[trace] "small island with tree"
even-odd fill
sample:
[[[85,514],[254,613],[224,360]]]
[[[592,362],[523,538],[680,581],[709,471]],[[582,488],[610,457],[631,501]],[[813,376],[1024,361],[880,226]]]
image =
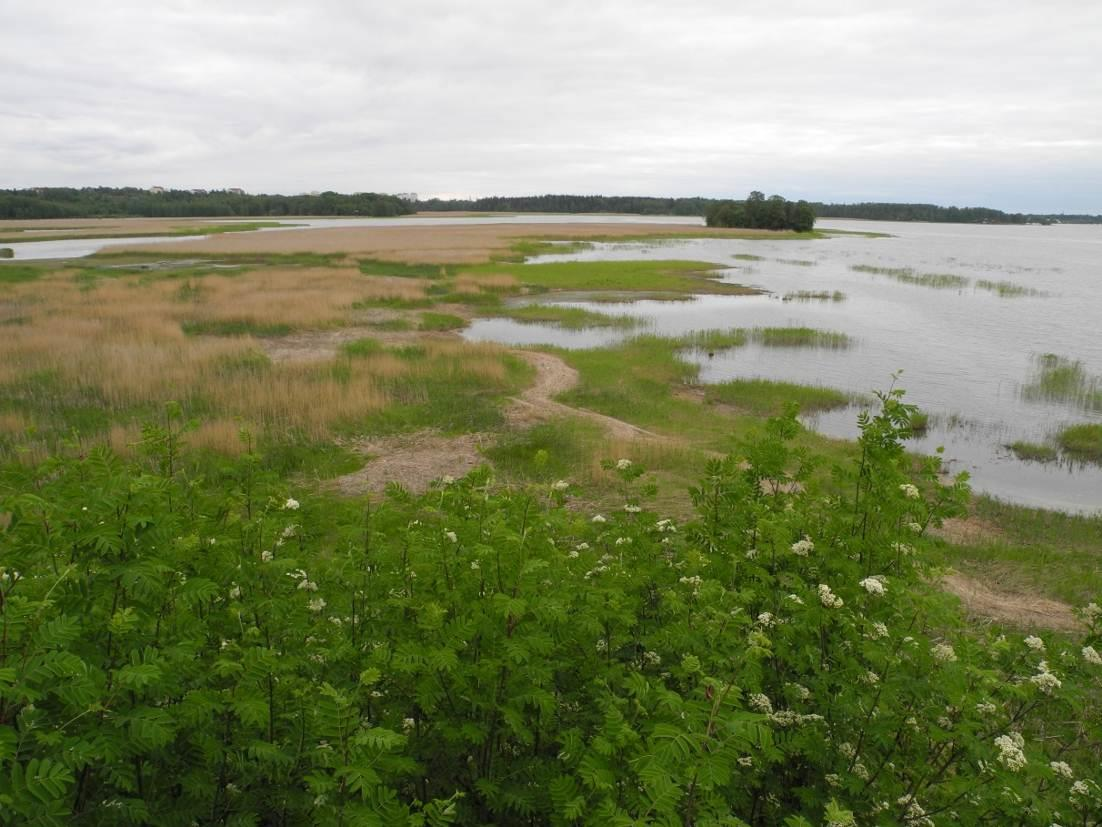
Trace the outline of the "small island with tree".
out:
[[[710,204],[704,214],[708,227],[731,227],[808,232],[813,229],[816,215],[811,205],[805,201],[789,201],[779,195],[765,196],[761,191],[752,191],[745,201],[721,201]]]

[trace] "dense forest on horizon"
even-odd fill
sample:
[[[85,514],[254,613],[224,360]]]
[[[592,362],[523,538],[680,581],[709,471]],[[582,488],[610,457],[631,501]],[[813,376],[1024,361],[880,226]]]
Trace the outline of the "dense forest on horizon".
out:
[[[0,219],[38,219],[120,217],[252,217],[309,215],[332,216],[394,216],[412,213],[412,205],[397,196],[375,193],[342,194],[334,192],[305,195],[285,195],[249,194],[227,190],[200,191],[186,190],[166,190],[159,192],[136,188],[95,187],[91,188],[40,188],[16,190],[0,190]]]
[[[790,230],[798,232],[810,232],[814,226],[816,215],[813,208],[805,201],[789,201],[779,195],[772,195],[767,198],[761,191],[753,191],[745,201],[731,201],[713,202],[705,212],[706,225],[710,227],[732,227],[774,230]]]
[[[165,190],[160,192],[137,188],[88,187],[84,188],[51,187],[0,190],[0,219],[27,219],[119,217],[274,217],[302,215],[383,217],[410,214],[415,210],[438,211],[586,213],[616,213],[650,215],[706,216],[709,209],[721,204],[742,203],[719,198],[549,194],[528,196],[498,196],[470,199],[426,199],[413,202],[401,196],[376,193],[344,194],[330,191],[303,195],[251,194],[229,190]],[[1102,223],[1102,215],[1009,213],[985,207],[946,207],[932,204],[869,202],[850,204],[810,202],[817,217],[899,221],[1011,224],[1038,223]]]

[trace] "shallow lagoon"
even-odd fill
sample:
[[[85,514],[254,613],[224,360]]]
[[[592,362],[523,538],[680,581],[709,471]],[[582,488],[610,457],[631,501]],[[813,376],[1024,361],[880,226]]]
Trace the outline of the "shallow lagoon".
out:
[[[689,354],[702,365],[702,382],[757,376],[820,385],[866,394],[889,387],[896,372],[909,400],[931,415],[929,432],[914,447],[928,452],[943,444],[949,471],[968,470],[976,489],[1017,502],[1076,511],[1102,510],[1102,468],[1064,463],[1041,464],[1019,460],[1004,446],[1017,440],[1044,442],[1066,424],[1102,421],[1102,412],[1076,399],[1041,399],[1027,392],[1046,352],[1079,361],[1087,377],[1102,377],[1102,226],[983,226],[824,221],[819,226],[888,232],[894,238],[837,237],[825,240],[771,242],[724,239],[669,239],[660,243],[596,244],[582,251],[540,260],[695,259],[721,264],[723,280],[756,286],[770,292],[757,296],[700,296],[687,301],[591,302],[579,296],[561,297],[556,302],[612,314],[629,313],[646,319],[645,332],[674,335],[696,329],[767,326],[805,326],[845,332],[855,341],[847,350],[749,346],[725,352]],[[575,331],[492,318],[475,322],[466,336],[515,344],[554,344],[565,347],[600,347],[634,334],[630,331],[603,329]],[[902,281],[896,276],[853,270],[853,266],[953,275],[966,279],[969,286],[943,289]],[[827,435],[851,438],[856,435],[855,408],[809,417],[808,424]],[[799,291],[842,291],[842,301],[784,301],[782,296]],[[979,281],[1011,283],[1040,294],[1016,295],[978,286]]]

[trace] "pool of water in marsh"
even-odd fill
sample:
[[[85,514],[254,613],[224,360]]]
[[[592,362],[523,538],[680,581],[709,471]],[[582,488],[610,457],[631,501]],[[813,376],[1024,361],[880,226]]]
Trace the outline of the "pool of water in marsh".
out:
[[[927,453],[942,445],[949,472],[969,471],[976,490],[1025,504],[1083,512],[1102,510],[1102,467],[1065,460],[1047,463],[1019,460],[1006,446],[1014,441],[1050,442],[1064,425],[1102,421],[1102,225],[993,226],[821,221],[819,227],[891,233],[889,238],[845,236],[803,241],[754,241],[727,239],[673,239],[661,242],[598,244],[574,253],[544,257],[540,261],[693,259],[720,265],[719,278],[768,291],[756,296],[697,296],[685,301],[594,301],[583,293],[542,300],[607,313],[639,316],[641,328],[566,330],[551,324],[524,324],[504,319],[477,320],[466,332],[467,338],[517,344],[552,344],[568,348],[605,346],[641,331],[670,336],[710,328],[803,326],[845,332],[853,340],[849,348],[768,347],[756,344],[714,353],[690,352],[685,355],[700,364],[703,383],[753,376],[826,386],[862,394],[889,388],[894,380],[930,418],[929,431],[912,446]],[[806,423],[825,434],[853,439],[859,406],[810,416]],[[800,293],[830,294],[830,298],[808,298]]]

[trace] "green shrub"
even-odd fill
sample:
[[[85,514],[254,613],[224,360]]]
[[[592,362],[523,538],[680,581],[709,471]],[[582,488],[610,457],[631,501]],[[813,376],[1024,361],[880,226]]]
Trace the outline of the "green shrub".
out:
[[[612,458],[604,465],[622,478],[625,505],[601,516],[567,505],[568,492],[549,484],[530,490],[497,489],[485,470],[414,497],[395,485],[381,504],[300,495],[248,454],[218,483],[180,471],[181,437],[173,424],[145,429],[146,459],[130,468],[102,451],[8,472],[0,483],[0,624],[0,819],[8,823],[459,824],[1005,824],[1096,823],[1102,814],[1098,775],[1101,610],[1091,607],[1089,637],[1073,643],[963,628],[925,584],[924,533],[942,517],[961,512],[967,484],[940,485],[931,463],[914,479],[902,445],[913,411],[891,393],[878,414],[861,415],[861,463],[837,471],[842,494],[828,499],[804,488],[814,461],[789,446],[799,428],[791,411],[769,423],[767,436],[732,458],[710,461],[693,495],[698,517],[680,525],[639,504],[649,485],[641,468]]]

